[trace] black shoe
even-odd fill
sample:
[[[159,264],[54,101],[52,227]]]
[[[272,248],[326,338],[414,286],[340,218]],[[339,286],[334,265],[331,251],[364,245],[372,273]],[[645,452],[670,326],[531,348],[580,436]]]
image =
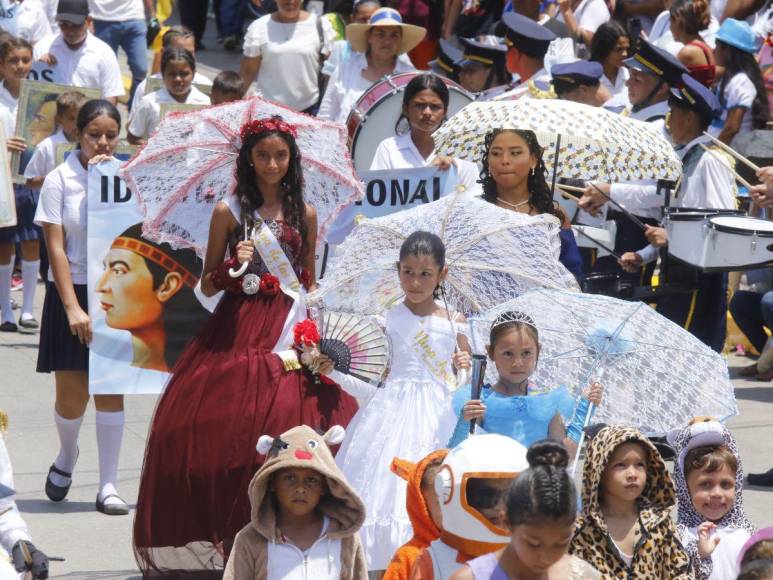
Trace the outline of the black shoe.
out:
[[[96,510],[106,515],[126,515],[129,513],[129,509],[125,501],[116,494],[109,494],[101,501],[98,492],[96,499]],[[110,498],[115,498],[120,500],[121,504],[109,504],[105,505],[104,501]]]
[[[0,324],[0,332],[16,332],[18,331],[18,327],[15,322],[7,321]]]
[[[235,35],[227,35],[223,40],[223,48],[228,51],[236,51],[239,47],[239,38]]]
[[[773,487],[773,469],[771,469],[765,473],[757,474],[748,474],[748,483],[751,485],[769,487]]]
[[[19,327],[22,332],[26,331],[27,332],[34,332],[38,330],[40,325],[38,321],[34,318],[29,318],[25,319],[19,318]]]
[[[45,486],[45,492],[50,501],[59,502],[65,499],[71,486],[72,480],[72,473],[68,473],[61,470],[52,464],[49,470]],[[53,483],[50,478],[51,473],[54,473],[62,477],[70,478],[70,482],[65,486],[58,486]]]

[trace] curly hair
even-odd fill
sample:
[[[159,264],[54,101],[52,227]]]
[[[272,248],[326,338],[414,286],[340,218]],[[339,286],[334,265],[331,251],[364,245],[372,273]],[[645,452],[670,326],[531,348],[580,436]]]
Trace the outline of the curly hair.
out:
[[[236,163],[236,186],[234,192],[240,202],[242,223],[248,232],[255,224],[255,213],[264,204],[264,198],[257,185],[254,169],[251,164],[251,152],[255,144],[268,137],[276,136],[282,139],[288,145],[290,152],[290,161],[287,173],[281,180],[280,186],[283,193],[282,202],[282,209],[285,221],[292,227],[298,230],[302,239],[302,255],[307,250],[308,238],[308,228],[303,193],[304,180],[301,164],[301,153],[293,136],[285,132],[264,130],[256,133],[249,134],[244,140],[240,149]],[[281,116],[274,119],[281,120]]]
[[[490,173],[489,166],[489,153],[494,139],[500,134],[506,132],[514,133],[521,137],[526,143],[530,153],[536,157],[537,161],[534,171],[530,173],[527,179],[527,186],[530,193],[529,207],[541,213],[553,215],[563,222],[566,217],[554,200],[546,179],[546,169],[543,159],[543,149],[539,144],[535,133],[530,130],[504,129],[495,129],[486,135],[484,142],[484,153],[481,161],[482,167],[479,182],[482,186],[483,192],[482,199],[495,204],[498,196],[497,185]]]
[[[725,59],[725,71],[719,80],[718,89],[720,104],[724,107],[726,100],[725,87],[736,74],[745,73],[752,82],[756,90],[756,94],[750,112],[754,129],[764,129],[769,119],[769,109],[767,93],[760,68],[753,54],[743,51],[721,41],[717,40],[717,48],[724,50]]]
[[[679,18],[686,33],[690,35],[700,35],[698,34],[709,27],[711,16],[709,4],[706,0],[674,0],[669,10],[671,19]]]
[[[600,26],[594,35],[589,49],[590,53],[589,60],[602,63],[606,60],[616,47],[620,38],[629,35],[624,25],[616,20],[609,20]]]

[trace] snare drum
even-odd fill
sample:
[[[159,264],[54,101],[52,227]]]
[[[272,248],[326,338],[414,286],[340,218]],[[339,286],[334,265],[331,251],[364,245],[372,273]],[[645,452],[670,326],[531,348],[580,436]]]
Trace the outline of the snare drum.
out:
[[[422,73],[402,73],[387,78],[373,85],[361,96],[353,108],[346,122],[350,140],[351,157],[356,171],[364,171],[369,170],[378,145],[385,139],[395,136],[394,126],[401,114],[405,87],[412,79]],[[473,96],[456,83],[448,79],[443,78],[450,94],[447,116],[449,118],[459,110],[474,100]]]
[[[688,208],[670,208],[666,218],[666,227],[668,234],[668,251],[671,256],[685,263],[707,271],[729,271],[757,268],[773,262],[773,251],[769,248],[773,243],[773,223],[749,217],[739,210],[698,209]]]

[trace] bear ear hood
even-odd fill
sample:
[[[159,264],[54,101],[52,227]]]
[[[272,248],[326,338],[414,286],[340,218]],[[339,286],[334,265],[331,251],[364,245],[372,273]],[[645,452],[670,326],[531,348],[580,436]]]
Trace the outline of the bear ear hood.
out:
[[[330,520],[329,538],[341,538],[351,536],[362,526],[365,518],[365,506],[347,482],[334,460],[329,446],[340,444],[346,432],[341,426],[333,426],[325,433],[321,435],[308,426],[298,426],[276,437],[264,435],[259,438],[256,448],[258,453],[266,456],[266,461],[253,478],[249,487],[252,526],[268,541],[278,541],[281,535],[276,524],[276,504],[271,487],[273,476],[277,471],[287,468],[300,468],[313,469],[325,478],[327,490],[318,507]]]
[[[678,502],[678,512],[677,523],[688,528],[698,527],[705,519],[695,509],[688,489],[684,469],[684,461],[688,452],[699,447],[712,447],[725,446],[733,453],[738,464],[735,477],[736,489],[735,501],[732,509],[716,524],[720,527],[742,528],[754,534],[755,529],[746,517],[743,505],[744,474],[741,460],[733,434],[721,422],[709,417],[694,418],[686,427],[673,430],[667,435],[668,442],[675,449],[676,457],[674,464],[673,479],[676,487]]]

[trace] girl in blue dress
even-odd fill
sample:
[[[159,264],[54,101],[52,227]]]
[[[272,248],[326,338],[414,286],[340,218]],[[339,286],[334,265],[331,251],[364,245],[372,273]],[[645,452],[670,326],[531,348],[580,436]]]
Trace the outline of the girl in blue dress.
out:
[[[591,403],[597,405],[601,403],[602,387],[596,382],[584,391],[579,401],[564,386],[554,387],[537,384],[530,378],[536,368],[540,350],[538,330],[533,320],[521,311],[502,312],[491,326],[487,354],[496,366],[499,379],[494,385],[484,384],[479,399],[472,399],[470,388],[463,388],[456,392],[452,403],[460,421],[448,446],[454,447],[464,439],[469,431],[469,421],[475,419],[482,431],[509,436],[527,447],[538,441],[547,438],[563,442],[572,455],[576,452],[582,429]]]

